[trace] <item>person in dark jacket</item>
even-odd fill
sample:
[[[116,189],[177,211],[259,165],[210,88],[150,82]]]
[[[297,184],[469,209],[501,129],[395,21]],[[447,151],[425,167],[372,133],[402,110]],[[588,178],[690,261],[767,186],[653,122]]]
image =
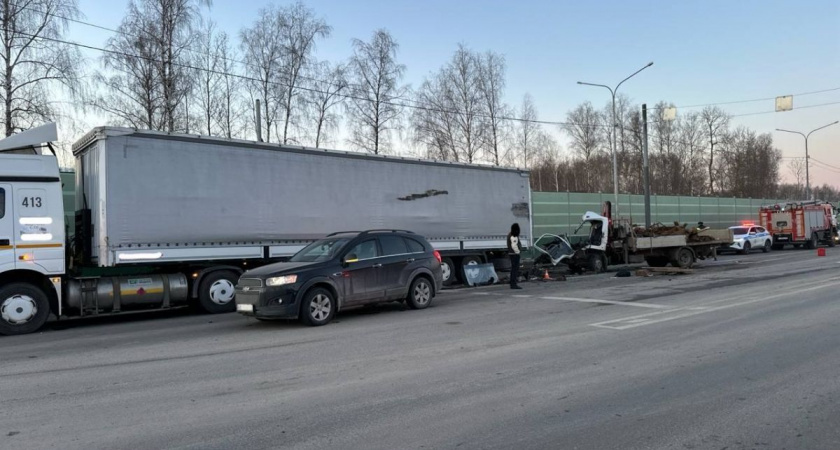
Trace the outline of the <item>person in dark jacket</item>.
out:
[[[520,236],[520,228],[518,223],[513,223],[509,233],[507,236],[507,248],[511,264],[510,285],[511,289],[522,289],[518,284],[521,251]]]
[[[594,222],[591,230],[590,239],[590,245],[597,246],[601,245],[603,237],[603,230],[601,229],[602,225],[601,222]]]

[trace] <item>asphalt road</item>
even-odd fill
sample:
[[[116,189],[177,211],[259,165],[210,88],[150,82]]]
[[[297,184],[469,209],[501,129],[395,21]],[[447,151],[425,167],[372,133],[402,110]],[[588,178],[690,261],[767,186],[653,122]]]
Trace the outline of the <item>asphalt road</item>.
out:
[[[610,274],[572,278],[564,282],[529,283],[516,293],[499,286],[443,292],[428,310],[410,311],[397,304],[344,313],[328,326],[311,329],[291,322],[263,323],[233,314],[217,316],[155,315],[56,323],[40,334],[0,338],[0,449],[145,449],[168,448],[221,449],[299,448],[304,449],[490,448],[631,449],[840,449],[840,297],[840,249],[828,249],[828,257],[817,258],[814,251],[794,250],[720,258],[687,275],[615,278]]]

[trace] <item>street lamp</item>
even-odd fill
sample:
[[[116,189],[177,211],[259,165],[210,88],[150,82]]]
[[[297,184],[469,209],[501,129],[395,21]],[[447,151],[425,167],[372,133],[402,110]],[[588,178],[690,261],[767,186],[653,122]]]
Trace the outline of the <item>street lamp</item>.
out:
[[[615,217],[618,218],[619,207],[618,194],[619,196],[618,179],[618,172],[616,150],[616,137],[618,125],[616,120],[615,99],[617,90],[623,83],[647,68],[653,65],[653,61],[646,65],[618,83],[614,89],[606,85],[589,83],[578,81],[577,84],[582,85],[601,87],[608,89],[610,91],[612,99],[612,115],[613,129],[611,147],[613,163],[614,200],[614,205]]]
[[[808,200],[813,200],[811,193],[809,175],[809,160],[808,143],[808,139],[812,133],[836,124],[840,121],[836,121],[831,123],[815,129],[806,134],[800,132],[781,129],[776,128],[776,131],[798,134],[802,136],[805,140],[805,147],[806,173],[806,196]]]

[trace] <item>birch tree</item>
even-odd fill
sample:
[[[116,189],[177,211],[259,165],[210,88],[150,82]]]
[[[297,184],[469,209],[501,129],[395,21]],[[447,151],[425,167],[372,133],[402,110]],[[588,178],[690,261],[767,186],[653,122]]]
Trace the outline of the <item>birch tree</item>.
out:
[[[250,81],[246,84],[250,100],[250,104],[254,104],[256,100],[260,100],[261,116],[262,123],[256,123],[256,117],[254,122],[258,128],[262,128],[261,136],[266,142],[270,142],[273,124],[277,121],[281,113],[281,105],[285,104],[284,97],[285,90],[281,86],[282,82],[283,46],[280,32],[279,11],[274,5],[260,10],[258,19],[249,27],[241,30],[240,35],[241,49],[243,53],[245,62],[245,72],[249,74]]]
[[[396,61],[398,44],[386,29],[375,31],[369,43],[358,39],[353,40],[353,55],[350,62],[351,86],[352,98],[346,103],[351,123],[349,143],[355,147],[376,154],[382,153],[390,148],[390,135],[392,131],[399,129],[399,120],[403,109],[399,101],[407,94],[408,88],[400,84],[406,67]]]
[[[43,122],[54,120],[59,108],[54,100],[56,91],[62,90],[78,98],[82,92],[81,69],[84,62],[78,49],[68,44],[58,42],[66,33],[69,20],[81,18],[76,0],[30,0],[23,2],[11,0],[1,0],[0,20],[2,40],[1,58],[3,67],[1,95],[3,104],[3,125],[5,136],[30,128]]]
[[[306,93],[306,101],[309,107],[308,116],[311,124],[314,128],[314,145],[317,149],[338,127],[340,121],[335,109],[344,103],[346,93],[349,88],[345,66],[341,65],[334,66],[328,62],[322,62],[314,65],[311,72],[312,78],[321,81],[314,86],[318,87]]]
[[[523,99],[521,109],[519,113],[520,121],[516,124],[515,141],[518,152],[522,157],[523,167],[529,168],[534,159],[534,155],[540,131],[539,124],[535,123],[538,118],[538,114],[531,95],[526,93]]]
[[[331,29],[323,19],[317,18],[312,10],[300,2],[280,9],[277,22],[280,27],[279,31],[282,52],[281,79],[283,94],[282,112],[284,117],[283,130],[280,140],[284,144],[289,143],[290,133],[290,124],[295,116],[301,84],[301,76],[311,63],[312,57],[318,38],[325,38],[330,35]]]
[[[503,101],[506,78],[506,66],[504,57],[489,50],[483,55],[479,55],[476,59],[478,88],[484,104],[486,135],[485,140],[488,154],[495,165],[499,166],[504,157],[503,142],[507,136],[508,125],[504,118],[509,112],[509,108]]]

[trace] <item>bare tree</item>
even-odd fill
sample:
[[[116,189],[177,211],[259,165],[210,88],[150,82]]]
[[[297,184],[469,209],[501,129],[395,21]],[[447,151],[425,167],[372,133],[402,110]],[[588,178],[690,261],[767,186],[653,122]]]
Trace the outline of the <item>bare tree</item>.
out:
[[[82,93],[80,69],[84,62],[78,50],[71,45],[58,42],[66,33],[68,20],[81,18],[76,0],[30,0],[22,2],[11,0],[2,0],[0,14],[2,41],[2,60],[3,68],[1,92],[4,110],[3,121],[4,131],[6,136],[46,121],[54,120],[58,109],[53,101],[55,89],[63,89],[75,96]]]
[[[681,117],[677,123],[678,133],[678,143],[681,149],[682,166],[681,179],[682,180],[680,193],[693,196],[700,193],[704,184],[702,175],[701,164],[704,135],[702,119],[699,113],[693,112]]]
[[[330,132],[338,127],[339,116],[334,112],[335,108],[343,103],[345,93],[349,88],[347,80],[346,67],[342,65],[333,66],[328,62],[322,62],[313,66],[312,71],[312,78],[320,81],[315,89],[308,92],[306,100],[309,106],[309,115],[311,123],[315,127],[314,138],[314,144],[316,148],[320,147],[322,142],[328,137]]]
[[[412,139],[417,144],[423,145],[426,149],[428,157],[445,161],[459,161],[460,157],[456,148],[457,133],[456,114],[451,103],[452,94],[449,90],[450,86],[442,76],[437,76],[433,78],[425,80],[415,94],[415,102],[425,107],[413,109],[411,117]]]
[[[119,33],[108,41],[107,46],[111,52],[103,57],[104,67],[116,73],[109,78],[100,74],[99,78],[106,81],[109,88],[109,97],[98,101],[97,105],[124,122],[135,122],[139,118],[141,123],[153,129],[163,129],[170,132],[185,128],[188,124],[186,97],[192,86],[189,68],[190,59],[187,53],[193,42],[193,25],[199,14],[199,5],[209,4],[209,0],[139,0],[139,4],[133,0],[129,4],[127,13],[119,27]]]
[[[455,116],[458,132],[456,148],[461,155],[460,159],[469,163],[473,163],[479,154],[479,150],[483,147],[486,137],[487,126],[483,116],[485,108],[480,87],[478,61],[477,56],[460,44],[451,61],[441,72],[441,77],[445,80],[449,87],[446,91],[451,95],[450,102],[451,108],[456,112]]]
[[[252,105],[256,99],[261,101],[262,124],[255,124],[259,127],[264,127],[262,135],[266,142],[270,142],[272,126],[277,120],[280,114],[281,105],[285,103],[283,97],[285,91],[281,86],[281,77],[284,53],[282,38],[280,31],[282,25],[279,21],[279,11],[274,5],[260,10],[258,18],[250,28],[244,28],[240,33],[241,48],[245,58],[245,69],[252,80],[247,83],[248,91]]]
[[[805,169],[805,162],[804,158],[795,158],[790,160],[788,164],[788,168],[794,180],[794,184],[798,189],[797,195],[802,195],[803,198],[802,191]]]
[[[214,122],[222,136],[229,138],[239,135],[244,125],[240,119],[244,114],[242,108],[241,78],[236,74],[237,68],[235,61],[234,53],[226,33],[222,32],[217,35],[215,49],[219,57],[219,66],[221,74],[218,86],[216,107],[214,111]],[[252,109],[248,104],[248,110]]]
[[[533,98],[527,92],[523,98],[521,109],[519,113],[519,121],[516,128],[515,140],[518,151],[522,157],[523,167],[530,168],[533,161],[539,135],[541,133],[539,124],[535,122],[538,118],[538,114],[533,102]]]
[[[190,86],[189,74],[183,63],[189,60],[185,53],[192,43],[192,28],[194,21],[199,15],[198,6],[202,4],[208,4],[209,0],[143,0],[144,7],[148,26],[147,31],[156,31],[155,35],[160,56],[157,66],[162,89],[162,103],[163,123],[166,130],[172,132],[177,130],[176,126],[179,108]]]
[[[712,195],[715,193],[715,181],[714,170],[716,146],[720,143],[729,125],[729,116],[720,108],[714,106],[710,106],[703,109],[701,113],[701,117],[709,144],[708,165],[709,185],[709,189],[708,193]]]
[[[347,104],[352,126],[349,143],[357,148],[378,154],[388,149],[390,132],[399,128],[399,119],[403,108],[396,102],[407,93],[407,88],[400,84],[406,66],[397,63],[396,58],[398,45],[388,31],[380,29],[374,33],[369,43],[357,39],[353,41],[354,52],[350,64],[352,97]]]
[[[323,19],[316,18],[314,12],[305,6],[300,1],[292,5],[280,9],[278,21],[280,28],[279,32],[283,51],[283,59],[281,79],[284,91],[282,109],[284,117],[284,125],[281,143],[287,144],[289,140],[289,125],[292,120],[300,86],[300,77],[310,63],[314,51],[317,38],[325,38],[330,35],[331,29]]]
[[[108,40],[106,46],[110,51],[102,56],[103,68],[111,74],[100,73],[96,74],[96,80],[106,87],[104,95],[99,96],[93,105],[115,118],[118,123],[141,129],[162,129],[162,95],[157,64],[158,48],[153,38],[145,34],[134,35],[135,31],[144,29],[146,22],[136,3],[130,1],[128,7],[128,13],[117,29],[118,33]]]
[[[603,146],[605,134],[602,130],[602,122],[599,114],[590,102],[585,102],[568,113],[566,124],[562,126],[562,130],[566,132],[571,140],[570,147],[583,162],[584,176],[584,185],[586,190],[592,190],[595,184],[592,179],[592,172],[597,173],[592,166],[593,158],[598,150]]]
[[[503,158],[502,142],[506,136],[507,129],[504,117],[509,111],[509,107],[504,103],[503,99],[506,82],[505,76],[506,68],[504,57],[489,50],[483,55],[477,56],[478,82],[478,88],[483,98],[486,127],[486,141],[487,151],[494,164],[498,166]]]
[[[193,78],[195,84],[193,97],[199,110],[201,129],[206,135],[213,135],[214,120],[221,101],[222,67],[224,63],[222,59],[219,35],[216,30],[216,24],[208,18],[202,25],[196,34],[196,43],[191,65],[195,68]]]

